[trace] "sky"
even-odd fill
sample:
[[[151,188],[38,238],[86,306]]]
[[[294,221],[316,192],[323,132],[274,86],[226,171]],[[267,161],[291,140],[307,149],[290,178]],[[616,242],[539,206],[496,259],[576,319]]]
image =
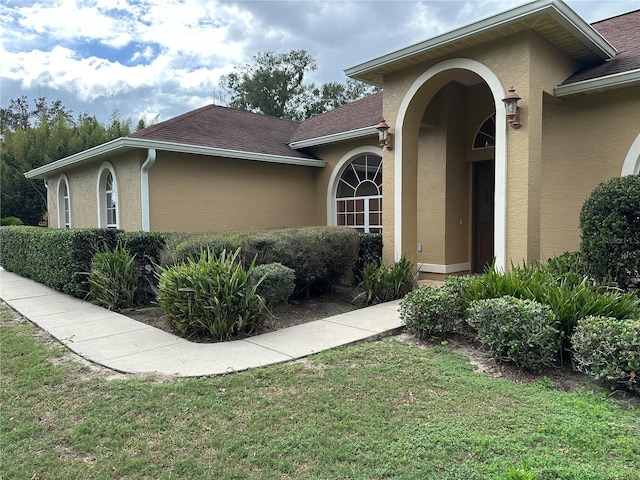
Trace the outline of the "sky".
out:
[[[270,51],[284,53],[294,49],[306,49],[316,61],[319,68],[307,77],[311,82],[345,81],[345,69],[525,3],[511,0],[429,0],[425,1],[377,0],[220,1],[212,0],[0,0],[0,106],[7,107],[11,99],[26,95],[31,103],[43,95],[49,102],[59,99],[76,116],[83,113],[94,115],[104,124],[115,111],[123,119],[131,119],[134,126],[139,119],[163,121],[190,110],[212,103],[224,104],[224,92],[219,86],[219,76],[232,72],[234,66],[246,64],[257,52]],[[566,0],[567,4],[589,23],[639,9],[640,0]]]

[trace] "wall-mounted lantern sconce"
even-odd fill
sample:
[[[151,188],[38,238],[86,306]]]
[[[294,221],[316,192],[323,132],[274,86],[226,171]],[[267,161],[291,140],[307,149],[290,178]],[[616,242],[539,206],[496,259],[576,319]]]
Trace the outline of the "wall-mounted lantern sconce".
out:
[[[376,127],[378,131],[380,147],[384,148],[386,147],[388,151],[393,149],[393,134],[389,132],[390,127],[389,126],[384,119]]]
[[[520,115],[520,109],[517,104],[521,97],[516,93],[514,88],[512,86],[508,91],[507,95],[501,100],[505,103],[506,115],[507,120],[513,128],[518,128],[521,126]]]

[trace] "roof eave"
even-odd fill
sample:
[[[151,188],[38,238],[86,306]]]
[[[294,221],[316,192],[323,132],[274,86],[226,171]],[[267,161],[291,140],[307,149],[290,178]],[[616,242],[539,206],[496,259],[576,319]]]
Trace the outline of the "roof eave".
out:
[[[590,48],[597,55],[604,60],[613,58],[617,50],[592,27],[564,3],[556,0],[538,0],[509,10],[440,35],[427,40],[368,61],[345,70],[346,76],[382,86],[383,82],[374,80],[375,70],[420,53],[457,42],[485,31],[519,21],[527,17],[543,12],[549,13],[577,38]]]
[[[303,158],[217,148],[129,137],[122,137],[117,139],[26,172],[25,177],[31,179],[43,179],[51,175],[82,163],[98,160],[107,156],[138,148],[143,150],[152,148],[158,150],[246,160],[304,166],[324,167],[327,162],[320,160]]]
[[[559,86],[554,89],[554,96],[558,97],[562,97],[599,92],[621,88],[637,85],[640,85],[640,69],[636,69],[627,72],[623,72],[611,75],[596,78]]]
[[[376,125],[343,132],[313,138],[292,142],[288,145],[294,149],[298,149],[318,146],[335,143],[377,135]]]

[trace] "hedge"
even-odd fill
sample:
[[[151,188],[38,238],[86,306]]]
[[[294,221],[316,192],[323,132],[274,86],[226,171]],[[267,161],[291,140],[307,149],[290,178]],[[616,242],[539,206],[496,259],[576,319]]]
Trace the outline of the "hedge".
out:
[[[189,235],[178,235],[170,240],[166,258],[172,263],[181,263],[190,258],[196,258],[202,250],[219,254],[223,251],[235,251],[241,249],[241,260],[246,269],[256,256],[256,265],[272,263],[279,263],[294,270],[296,275],[294,295],[301,296],[316,292],[326,292],[342,279],[351,275],[357,258],[359,246],[359,236],[356,230],[344,227],[302,227],[298,228],[272,229],[251,232],[223,232]]]
[[[89,288],[87,280],[91,267],[92,258],[97,251],[107,248],[113,250],[120,241],[131,254],[136,256],[138,270],[142,278],[147,280],[153,277],[152,263],[157,262],[164,244],[163,234],[144,232],[127,232],[111,229],[54,229],[26,226],[8,226],[0,228],[0,263],[4,269],[32,279],[60,291],[82,298],[87,295]]]

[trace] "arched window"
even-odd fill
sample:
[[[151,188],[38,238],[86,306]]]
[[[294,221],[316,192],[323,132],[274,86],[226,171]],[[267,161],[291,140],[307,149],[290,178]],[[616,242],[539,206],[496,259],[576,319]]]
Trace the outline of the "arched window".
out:
[[[118,198],[116,177],[112,167],[109,163],[105,163],[101,168],[98,180],[98,211],[99,227],[104,228],[118,228]]]
[[[71,222],[70,199],[68,181],[66,175],[61,175],[58,182],[58,228],[71,228]]]
[[[348,226],[367,233],[381,233],[382,229],[382,159],[379,155],[367,154],[356,158],[345,168],[338,182],[336,194],[336,205],[337,225]]]
[[[495,146],[495,134],[496,130],[495,117],[495,113],[486,119],[478,129],[474,138],[473,145],[473,150],[477,149]]]

